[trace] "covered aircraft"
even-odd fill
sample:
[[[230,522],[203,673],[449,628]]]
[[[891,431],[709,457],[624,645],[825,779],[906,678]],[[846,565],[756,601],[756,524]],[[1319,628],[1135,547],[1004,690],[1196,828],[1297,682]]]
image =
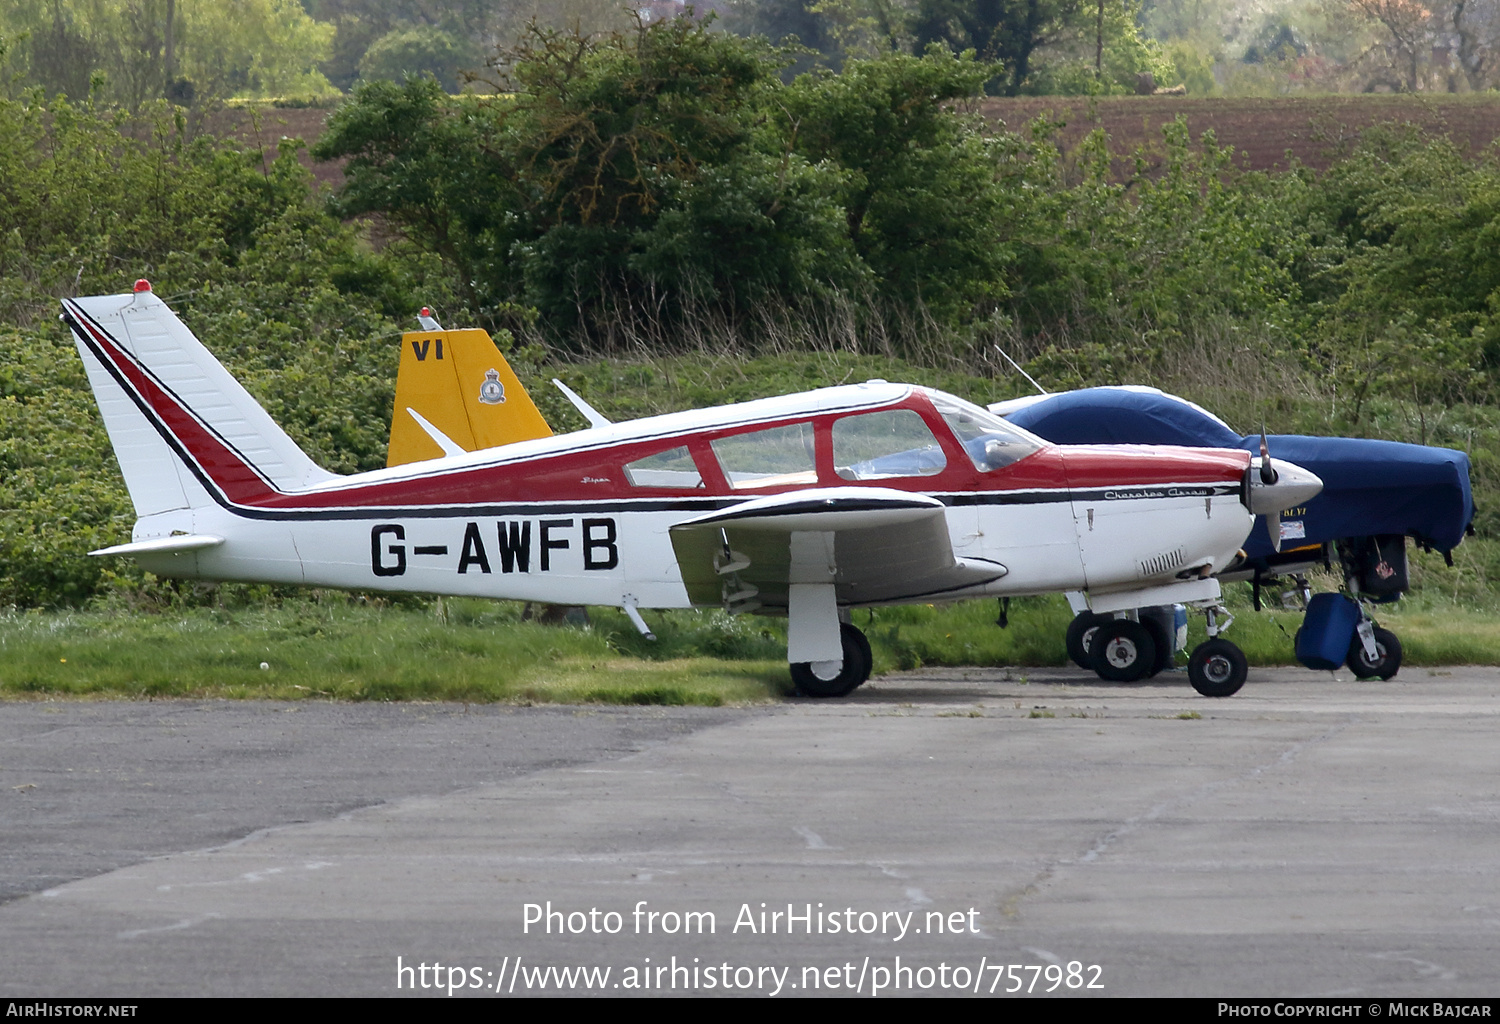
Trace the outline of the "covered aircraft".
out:
[[[1248,452],[1191,448],[1053,445],[966,401],[923,387],[877,381],[655,417],[466,451],[429,420],[423,430],[441,456],[343,477],[316,467],[142,281],[131,294],[64,300],[65,311],[138,515],[131,541],[94,553],[129,556],[161,575],[618,606],[646,633],[640,609],[709,606],[788,617],[788,661],[800,690],[815,697],[847,694],[869,676],[869,644],[848,617],[854,607],[1080,590],[1098,612],[1179,603],[1205,613],[1210,637],[1189,657],[1189,678],[1201,694],[1227,696],[1243,685],[1244,654],[1219,634],[1220,571],[1235,558],[1258,513],[1300,505],[1322,487],[1314,475],[1281,459],[1264,464]],[[1103,626],[1096,641],[1102,672],[1127,672],[1155,656],[1151,634],[1127,617]]]
[[[1249,579],[1256,585],[1257,606],[1261,581],[1280,575],[1298,575],[1312,566],[1339,561],[1349,594],[1368,600],[1389,600],[1407,589],[1405,539],[1448,556],[1470,528],[1474,513],[1467,455],[1457,450],[1378,440],[1287,435],[1239,435],[1215,415],[1186,400],[1147,386],[1103,387],[1010,400],[988,407],[1009,421],[1057,444],[1175,444],[1259,452],[1262,447],[1315,473],[1325,484],[1320,494],[1281,512],[1260,517],[1244,544],[1243,555],[1219,572],[1220,579]],[[1389,678],[1399,667],[1400,641],[1359,612],[1354,642],[1347,642],[1349,667],[1360,676]],[[1070,633],[1070,648],[1076,657],[1095,621],[1074,598],[1078,616]]]

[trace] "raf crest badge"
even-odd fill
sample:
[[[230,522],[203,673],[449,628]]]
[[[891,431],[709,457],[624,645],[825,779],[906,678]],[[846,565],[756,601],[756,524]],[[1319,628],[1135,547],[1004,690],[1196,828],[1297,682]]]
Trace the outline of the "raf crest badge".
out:
[[[504,388],[498,379],[499,375],[496,369],[490,368],[485,373],[485,380],[480,386],[478,400],[484,404],[500,404],[505,402]]]

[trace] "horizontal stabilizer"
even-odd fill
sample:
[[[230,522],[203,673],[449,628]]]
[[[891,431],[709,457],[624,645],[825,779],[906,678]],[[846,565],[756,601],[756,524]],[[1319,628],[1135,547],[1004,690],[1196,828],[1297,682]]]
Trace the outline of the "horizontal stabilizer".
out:
[[[552,382],[585,418],[589,424],[589,428],[593,429],[612,425],[610,420],[601,414],[585,400],[560,380],[553,377]]]
[[[108,555],[131,556],[153,554],[174,554],[222,545],[225,539],[219,536],[195,534],[181,534],[113,546],[88,552],[93,556],[104,556]]]

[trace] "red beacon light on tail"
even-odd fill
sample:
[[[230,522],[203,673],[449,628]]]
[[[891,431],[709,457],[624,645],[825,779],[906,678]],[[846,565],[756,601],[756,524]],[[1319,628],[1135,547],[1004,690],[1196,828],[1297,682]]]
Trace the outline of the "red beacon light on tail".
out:
[[[150,283],[147,279],[142,278],[135,281],[133,288],[133,293],[148,293],[152,291],[152,287]]]

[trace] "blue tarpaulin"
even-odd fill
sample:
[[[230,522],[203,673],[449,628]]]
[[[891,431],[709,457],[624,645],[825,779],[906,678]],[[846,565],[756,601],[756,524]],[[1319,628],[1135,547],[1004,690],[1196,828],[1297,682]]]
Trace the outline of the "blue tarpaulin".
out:
[[[1323,480],[1325,489],[1302,509],[1281,514],[1288,531],[1283,548],[1365,536],[1400,533],[1445,553],[1459,544],[1474,515],[1467,454],[1451,449],[1369,439],[1271,435],[1268,439],[1270,455],[1307,468]],[[1155,444],[1244,449],[1259,454],[1260,435],[1240,436],[1214,416],[1184,400],[1150,389],[1094,388],[1048,396],[1007,414],[1009,421],[1057,444]],[[1244,545],[1250,559],[1267,558],[1273,550],[1262,518]]]

